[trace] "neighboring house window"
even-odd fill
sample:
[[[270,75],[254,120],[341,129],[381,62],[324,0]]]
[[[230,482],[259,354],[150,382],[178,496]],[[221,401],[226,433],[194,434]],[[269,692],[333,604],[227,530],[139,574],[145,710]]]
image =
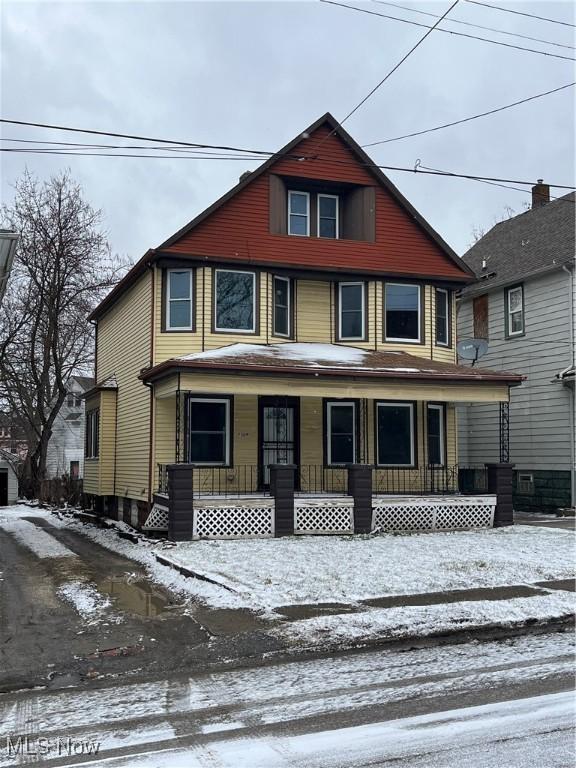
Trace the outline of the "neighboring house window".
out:
[[[445,429],[444,406],[440,404],[429,404],[427,407],[427,432],[428,464],[438,466],[444,466],[445,462]]]
[[[435,309],[436,311],[436,344],[442,346],[449,346],[449,331],[450,327],[449,323],[450,309],[449,292],[445,289],[437,288],[435,293],[436,301]]]
[[[73,407],[79,408],[82,404],[82,400],[80,396],[74,393],[68,393],[67,398],[67,407],[70,408],[75,408]]]
[[[288,191],[288,235],[309,236],[310,232],[310,196],[308,192]]]
[[[517,477],[517,492],[521,494],[528,495],[534,495],[534,479],[533,474],[529,473],[519,473]]]
[[[99,454],[99,408],[87,412],[86,417],[85,444],[85,458],[98,458]]]
[[[71,479],[78,479],[79,477],[79,465],[80,467],[79,461],[70,461],[70,465],[69,474]]]
[[[420,286],[416,285],[392,283],[385,283],[385,340],[390,341],[420,342],[420,315],[421,311]]]
[[[488,311],[489,307],[488,302],[488,294],[484,294],[473,299],[473,324],[474,338],[489,340],[489,328]]]
[[[414,412],[414,403],[386,402],[376,402],[376,420],[377,464],[381,466],[404,466],[409,467],[415,465]]]
[[[355,463],[356,457],[356,405],[354,401],[327,401],[326,406],[326,427],[327,431],[326,440],[326,465],[339,465]]]
[[[226,398],[220,399],[198,398],[191,397],[188,401],[188,461],[191,463],[217,465],[228,465],[230,461],[230,399]]]
[[[364,338],[365,320],[365,286],[363,282],[338,283],[338,304],[339,308],[338,335],[339,339],[344,340],[360,340]]]
[[[507,326],[506,331],[508,336],[520,335],[524,333],[524,298],[522,285],[507,289],[505,293],[506,297],[506,306]]]
[[[339,204],[339,197],[334,195],[319,194],[317,200],[317,210],[318,214],[317,229],[319,237],[337,239],[339,236],[339,214],[338,210]]]
[[[289,278],[281,277],[273,277],[273,334],[279,336],[290,337],[292,332],[291,329],[291,282]]]
[[[220,269],[215,269],[215,331],[255,333],[256,307],[256,276],[254,272],[237,271]]]
[[[167,275],[166,318],[166,330],[193,330],[193,275],[192,270],[175,270],[167,270]]]

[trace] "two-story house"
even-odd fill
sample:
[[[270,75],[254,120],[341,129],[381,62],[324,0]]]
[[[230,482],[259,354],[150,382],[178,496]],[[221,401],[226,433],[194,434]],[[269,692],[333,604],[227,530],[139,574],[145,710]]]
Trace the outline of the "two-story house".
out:
[[[73,479],[83,478],[84,439],[85,419],[83,394],[93,387],[94,382],[93,378],[77,375],[72,375],[69,380],[67,386],[67,395],[53,423],[51,436],[48,443],[46,466],[46,476],[51,479],[67,475]]]
[[[477,369],[511,369],[526,375],[526,382],[513,396],[510,407],[510,458],[514,465],[514,501],[518,509],[542,509],[574,506],[576,502],[574,376],[576,353],[575,330],[576,326],[575,255],[576,196],[572,193],[551,201],[548,185],[540,182],[532,188],[532,209],[497,224],[464,255],[463,260],[477,275],[478,281],[463,289],[458,311],[458,339],[483,338],[488,341],[488,353],[477,362]],[[493,426],[498,417],[495,406],[475,403],[464,408],[460,414],[459,459],[465,464],[496,459],[498,455],[498,438]]]
[[[323,512],[347,503],[334,497],[347,493],[346,468],[350,465],[374,465],[374,487],[389,494],[457,491],[457,402],[508,402],[510,386],[520,383],[520,376],[456,365],[454,292],[475,279],[473,274],[329,113],[312,125],[174,235],[144,255],[90,316],[96,327],[96,386],[87,396],[85,491],[112,514],[116,507],[125,520],[150,527],[149,510],[162,511],[166,465],[192,465],[193,488],[181,492],[211,500],[203,504],[204,528],[196,536],[239,535],[244,531],[269,535],[270,527],[245,521],[268,513],[267,494],[277,489],[269,467],[280,465],[294,467],[296,493],[324,495]],[[244,522],[234,512],[243,498]],[[308,522],[306,530],[324,530],[321,524]]]

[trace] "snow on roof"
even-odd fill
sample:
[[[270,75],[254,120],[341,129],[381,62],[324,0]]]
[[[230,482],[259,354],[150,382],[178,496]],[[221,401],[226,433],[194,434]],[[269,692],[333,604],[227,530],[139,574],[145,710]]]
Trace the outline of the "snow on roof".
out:
[[[111,388],[112,389],[117,388],[117,382],[116,378],[114,374],[112,374],[100,382],[97,386],[98,388],[103,389]]]
[[[295,361],[320,366],[324,364],[352,365],[361,366],[368,352],[362,349],[331,344],[317,343],[284,343],[267,345],[259,344],[236,343],[231,345],[208,351],[186,355],[177,359],[190,361],[197,360],[215,360],[233,357],[246,357],[269,358],[287,361]]]

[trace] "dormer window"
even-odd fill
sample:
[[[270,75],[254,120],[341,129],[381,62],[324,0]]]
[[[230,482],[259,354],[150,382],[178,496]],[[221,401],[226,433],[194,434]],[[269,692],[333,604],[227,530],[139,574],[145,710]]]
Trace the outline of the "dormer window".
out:
[[[339,198],[335,195],[319,194],[317,202],[318,221],[317,225],[318,237],[327,238],[337,239],[339,236],[339,218],[338,214]]]
[[[288,191],[288,234],[299,236],[310,236],[310,194],[306,192],[294,191]]]

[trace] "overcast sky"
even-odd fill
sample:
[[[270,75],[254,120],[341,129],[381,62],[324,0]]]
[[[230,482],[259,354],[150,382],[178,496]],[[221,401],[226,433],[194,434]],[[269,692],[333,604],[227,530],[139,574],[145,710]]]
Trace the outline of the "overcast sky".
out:
[[[67,2],[4,2],[1,33],[1,117],[171,139],[277,150],[327,110],[341,120],[423,35],[424,29],[318,2]],[[575,81],[573,63],[434,31],[407,61],[344,126],[361,145],[465,117]],[[89,202],[103,210],[112,248],[133,260],[160,243],[236,183],[240,173],[257,167],[254,161],[218,161],[44,156],[1,152],[2,198],[9,203],[12,183],[27,167],[42,179],[68,166],[82,185]],[[430,134],[368,149],[378,164],[413,167],[418,158],[424,166],[479,175],[574,184],[574,87],[499,114]],[[473,228],[489,228],[508,206],[520,212],[530,195],[470,181],[392,172],[388,176],[460,255],[471,245]],[[450,17],[571,46],[575,45],[572,28],[489,9],[461,0]],[[500,2],[496,5],[575,23],[572,2]],[[95,142],[99,139],[14,126],[2,126],[2,138]],[[574,51],[446,23],[452,29],[573,57]],[[380,4],[343,0],[349,4],[426,23],[435,19]],[[451,2],[399,1],[402,5],[441,15]]]

